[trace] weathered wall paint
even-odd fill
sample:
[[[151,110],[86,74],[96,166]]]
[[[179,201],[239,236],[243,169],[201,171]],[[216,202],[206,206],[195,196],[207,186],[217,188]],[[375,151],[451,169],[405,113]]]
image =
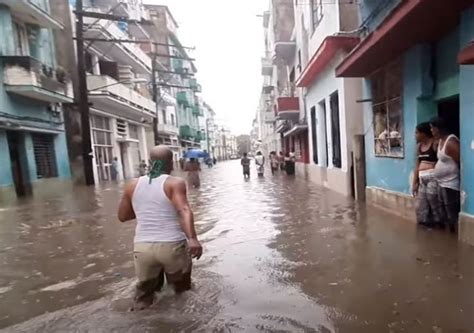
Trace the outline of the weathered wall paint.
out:
[[[404,150],[404,158],[375,157],[374,148],[374,136],[372,107],[371,103],[365,103],[364,108],[364,120],[365,126],[368,130],[366,136],[366,172],[367,186],[383,188],[384,189],[409,194],[411,186],[411,175],[415,165],[415,153],[416,145],[414,137],[419,103],[418,97],[423,95],[424,88],[422,79],[424,71],[423,61],[426,61],[426,47],[421,44],[412,48],[405,53],[402,58],[403,64],[403,120]],[[366,79],[363,88],[363,97],[371,98],[370,80]]]
[[[474,77],[474,65],[465,65],[460,67],[460,128],[461,162],[462,160],[461,173],[462,189],[466,195],[465,201],[462,210],[467,213],[473,215],[474,213],[474,134],[474,91],[473,87]],[[474,40],[474,5],[463,13],[461,22],[460,37],[460,44],[461,48],[466,47],[470,41]]]
[[[12,179],[11,164],[9,150],[3,148],[8,148],[8,143],[6,133],[5,131],[0,129],[0,159],[1,163],[0,172],[0,187],[4,186],[8,186],[12,184]]]
[[[6,91],[4,84],[3,64],[0,59],[0,113],[4,113],[22,117],[31,117],[39,120],[38,127],[60,131],[64,131],[64,125],[42,122],[42,120],[56,123],[60,123],[63,119],[54,117],[52,113],[48,111],[48,104],[37,100],[22,97]],[[30,50],[33,57],[45,64],[54,67],[56,63],[55,50],[53,40],[53,35],[51,29],[37,28],[29,26],[29,29],[36,29],[36,39],[30,41]],[[0,49],[0,55],[18,55],[15,50],[13,36],[12,15],[8,7],[0,6]],[[13,184],[8,143],[6,138],[6,134],[3,130],[0,134],[0,159],[3,163],[0,167],[0,186],[8,186]],[[58,176],[61,178],[69,178],[70,174],[65,137],[64,132],[60,132],[56,137],[55,142],[56,157],[58,169]],[[24,139],[27,167],[29,179],[33,182],[37,180],[33,145],[32,141],[31,132],[25,132]],[[49,12],[48,0],[35,0],[34,3]]]
[[[436,79],[434,95],[434,100],[441,100],[459,94],[459,66],[457,62],[457,55],[460,49],[459,28],[456,28],[437,42],[436,47]]]
[[[34,153],[34,149],[33,144],[31,133],[25,133],[24,138],[24,142],[26,154],[26,157],[28,165],[29,178],[31,182],[33,182],[37,180],[37,171]]]
[[[67,147],[66,140],[66,135],[64,132],[55,136],[55,151],[57,164],[58,176],[60,178],[71,178],[71,173],[69,163]]]

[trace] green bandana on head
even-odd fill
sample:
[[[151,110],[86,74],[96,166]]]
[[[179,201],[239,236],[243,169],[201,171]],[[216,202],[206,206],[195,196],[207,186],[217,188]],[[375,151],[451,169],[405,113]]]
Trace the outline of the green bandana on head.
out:
[[[165,162],[158,160],[155,161],[154,160],[151,168],[149,172],[149,184],[151,184],[152,180],[153,179],[158,177],[161,176],[164,163]]]

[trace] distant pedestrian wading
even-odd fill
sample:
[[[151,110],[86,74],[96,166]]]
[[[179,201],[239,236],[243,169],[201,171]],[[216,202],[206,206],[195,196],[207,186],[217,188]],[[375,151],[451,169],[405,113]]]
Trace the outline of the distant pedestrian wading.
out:
[[[186,184],[184,180],[170,175],[173,169],[173,155],[171,150],[162,146],[156,146],[150,152],[151,164],[149,174],[134,180],[126,185],[118,210],[118,218],[122,223],[136,218],[137,222],[134,243],[134,257],[135,269],[138,280],[134,302],[134,310],[144,309],[153,303],[155,292],[160,291],[163,286],[165,276],[168,283],[172,285],[177,293],[191,289],[191,280],[192,258],[200,259],[202,252],[202,248],[197,238],[195,230],[193,213],[188,202]]]

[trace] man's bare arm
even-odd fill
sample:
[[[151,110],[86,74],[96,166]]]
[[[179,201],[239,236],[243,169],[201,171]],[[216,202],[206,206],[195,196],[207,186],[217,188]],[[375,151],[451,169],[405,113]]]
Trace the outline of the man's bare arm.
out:
[[[458,141],[454,139],[450,139],[446,144],[446,154],[450,156],[455,161],[459,164],[460,162],[460,146],[459,141]]]
[[[191,253],[193,257],[199,259],[202,254],[202,248],[197,238],[197,237],[194,225],[194,216],[189,204],[187,196],[187,192],[186,183],[182,180],[178,179],[174,179],[170,185],[170,199],[177,211],[180,217],[180,223],[183,230],[188,240],[188,245]]]
[[[126,184],[124,190],[121,201],[119,205],[118,212],[118,217],[119,221],[124,222],[135,219],[136,218],[135,213],[133,209],[132,202],[132,196],[136,186],[137,182],[136,180]]]

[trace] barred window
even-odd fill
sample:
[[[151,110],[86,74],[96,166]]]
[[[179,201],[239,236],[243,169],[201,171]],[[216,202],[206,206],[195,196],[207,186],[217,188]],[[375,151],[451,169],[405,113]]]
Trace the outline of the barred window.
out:
[[[371,82],[374,135],[374,146],[376,156],[404,158],[403,118],[402,95],[402,65],[399,59],[374,73],[370,78]]]

